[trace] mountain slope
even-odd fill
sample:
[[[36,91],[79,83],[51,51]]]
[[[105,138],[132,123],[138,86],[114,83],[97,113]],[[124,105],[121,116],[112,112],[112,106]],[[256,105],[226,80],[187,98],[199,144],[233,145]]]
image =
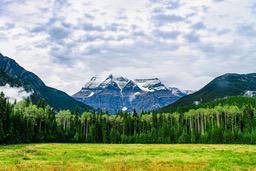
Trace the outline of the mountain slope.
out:
[[[195,104],[208,102],[217,99],[219,99],[232,96],[252,96],[255,94],[256,90],[256,73],[248,74],[234,74],[229,73],[218,77],[216,78],[200,90],[194,93],[184,97],[179,100],[173,104],[172,104],[161,109],[163,111],[167,111],[171,109],[172,108],[182,107],[191,105]]]
[[[89,109],[91,108],[82,103],[75,100],[71,97],[65,93],[59,90],[49,87],[47,87],[39,77],[31,72],[28,71],[23,68],[12,59],[9,58],[4,56],[0,53],[0,86],[4,86],[8,84],[13,87],[20,87],[25,88],[26,92],[30,92],[32,93],[32,97],[31,97],[33,101],[36,101],[40,99],[44,99],[47,104],[56,109],[74,109],[78,107],[78,108],[83,109]]]
[[[168,88],[162,84],[160,80],[156,78],[150,79],[140,79],[132,80],[122,77],[114,77],[113,75],[109,75],[107,78],[101,77],[92,77],[90,81],[77,93],[72,96],[78,100],[95,108],[114,114],[121,110],[126,111],[132,112],[134,109],[138,112],[147,111],[158,109],[164,106],[174,102],[186,94],[176,88]]]

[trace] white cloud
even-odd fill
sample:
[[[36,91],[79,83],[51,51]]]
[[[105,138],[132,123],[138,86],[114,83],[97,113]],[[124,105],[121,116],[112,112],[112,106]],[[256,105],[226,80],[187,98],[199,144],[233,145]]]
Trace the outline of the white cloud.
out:
[[[238,72],[242,73],[255,72],[256,39],[254,35],[256,31],[255,8],[255,1],[234,0],[195,0],[191,1],[183,0],[104,0],[82,0],[78,1],[66,0],[43,0],[39,1],[21,0],[2,0],[0,4],[0,52],[18,61],[21,65],[40,76],[47,84],[72,94],[78,91],[92,75],[112,73],[116,75],[123,75],[130,78],[159,77],[164,83],[184,89],[198,89],[216,76],[229,72]]]
[[[6,95],[4,96],[9,99],[9,101],[13,103],[13,102],[22,100],[28,97],[32,94],[31,92],[27,92],[23,89],[25,88],[19,87],[12,87],[8,84],[4,85],[6,86],[0,86],[0,92],[2,92]]]

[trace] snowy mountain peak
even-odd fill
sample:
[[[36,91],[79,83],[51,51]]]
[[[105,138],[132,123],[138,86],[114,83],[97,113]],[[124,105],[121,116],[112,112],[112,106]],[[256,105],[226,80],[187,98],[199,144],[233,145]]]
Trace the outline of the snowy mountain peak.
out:
[[[153,78],[151,79],[135,79],[135,83],[144,91],[148,91],[152,92],[156,90],[167,90],[167,89],[161,82],[158,78]]]
[[[115,81],[121,90],[122,89],[127,85],[127,84],[130,80],[126,78],[122,77],[117,77],[115,80]]]
[[[142,91],[152,92],[156,90],[167,90],[167,89],[161,82],[158,78],[144,79],[136,79],[133,81],[122,76],[116,77],[110,73],[105,80],[103,76],[93,76],[88,83],[85,84],[84,89],[107,88],[106,87],[110,85],[117,86],[119,87],[117,88],[123,89],[128,83],[137,85]]]
[[[102,80],[103,82],[105,78],[103,76],[95,75],[97,76],[93,76],[90,80],[90,81],[85,84],[84,88],[93,89],[99,86],[102,82]]]
[[[113,79],[113,75],[111,74],[105,79],[108,80],[112,80]]]
[[[86,83],[83,89],[90,89],[101,88],[105,88],[110,85],[117,86],[121,89],[123,89],[125,86],[130,80],[126,78],[119,76],[121,77],[115,77],[115,76],[111,74],[106,77],[97,75],[98,76],[93,76],[90,80],[90,81]]]
[[[121,77],[116,77],[111,74],[106,78],[106,80],[101,83],[100,86],[102,88],[104,88],[110,85],[116,86],[120,89],[123,89],[125,86],[129,81],[130,80],[126,78],[119,76]]]
[[[123,89],[127,86],[136,86],[143,91],[148,92],[152,92],[162,90],[170,90],[175,94],[185,93],[186,94],[187,92],[179,90],[180,89],[174,88],[168,88],[163,84],[161,82],[158,78],[142,79],[135,79],[134,81],[121,76],[117,77],[115,77],[115,76],[111,74],[106,77],[97,75],[98,76],[93,76],[88,83],[86,83],[83,89],[94,89],[98,88],[103,89],[110,85],[115,86],[120,89],[122,90]]]

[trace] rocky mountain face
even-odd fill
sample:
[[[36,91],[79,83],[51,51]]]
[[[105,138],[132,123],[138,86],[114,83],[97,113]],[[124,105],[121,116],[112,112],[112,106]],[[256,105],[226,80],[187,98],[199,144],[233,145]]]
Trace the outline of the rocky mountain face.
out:
[[[180,99],[176,102],[163,108],[162,111],[168,111],[172,108],[177,107],[182,107],[202,103],[209,102],[213,100],[218,99],[234,96],[255,96],[256,94],[256,73],[248,74],[241,74],[229,73],[218,77],[213,80],[200,90],[194,93]]]
[[[109,113],[114,114],[120,111],[126,111],[131,112],[135,109],[137,112],[148,111],[158,109],[162,107],[172,103],[176,101],[180,98],[186,95],[186,92],[181,91],[176,88],[168,88],[164,85],[161,82],[158,78],[146,79],[138,79],[132,80],[122,77],[114,77],[113,75],[109,75],[107,78],[96,76],[91,78],[91,80],[77,93],[73,95],[75,99],[93,107]]]
[[[75,100],[71,97],[65,93],[59,90],[46,86],[42,80],[36,75],[33,73],[26,70],[18,64],[12,59],[4,56],[0,53],[0,90],[4,88],[6,92],[9,88],[13,90],[15,88],[21,91],[21,90],[27,92],[27,94],[29,94],[31,99],[35,102],[39,100],[40,99],[42,99],[48,104],[52,107],[56,109],[73,109],[78,108],[82,110],[86,109],[90,109],[92,108],[82,103]],[[22,92],[17,92],[20,93]]]

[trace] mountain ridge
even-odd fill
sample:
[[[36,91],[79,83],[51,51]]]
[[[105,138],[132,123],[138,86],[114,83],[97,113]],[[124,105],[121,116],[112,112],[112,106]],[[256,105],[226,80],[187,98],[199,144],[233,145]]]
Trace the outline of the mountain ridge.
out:
[[[191,105],[195,105],[199,103],[203,103],[212,101],[218,99],[235,96],[252,96],[256,91],[256,73],[243,74],[233,73],[227,73],[225,74],[217,77],[211,81],[206,85],[198,91],[191,94],[187,96],[183,97],[176,102],[161,109],[161,111],[167,111],[171,109],[172,108],[182,107]]]
[[[84,86],[80,91],[73,95],[75,99],[101,110],[114,114],[122,110],[127,109],[128,112],[132,112],[134,109],[138,112],[154,110],[159,108],[164,105],[172,103],[178,99],[186,94],[178,89],[176,88],[170,89],[165,86],[158,78],[142,79],[136,79],[132,80],[121,76],[116,77],[111,74],[104,79],[100,76],[93,76]],[[176,93],[177,94],[173,94],[172,91]]]
[[[37,75],[32,72],[28,71],[18,64],[15,60],[3,55],[0,52],[0,86],[4,86],[8,84],[13,87],[20,87],[24,88],[27,92],[33,92],[33,95],[31,97],[32,101],[38,101],[39,99],[43,99],[48,104],[52,107],[56,109],[74,109],[78,107],[82,110],[83,109],[90,109],[92,108],[82,103],[75,100],[67,94],[66,93],[61,91],[54,88],[48,87]]]

